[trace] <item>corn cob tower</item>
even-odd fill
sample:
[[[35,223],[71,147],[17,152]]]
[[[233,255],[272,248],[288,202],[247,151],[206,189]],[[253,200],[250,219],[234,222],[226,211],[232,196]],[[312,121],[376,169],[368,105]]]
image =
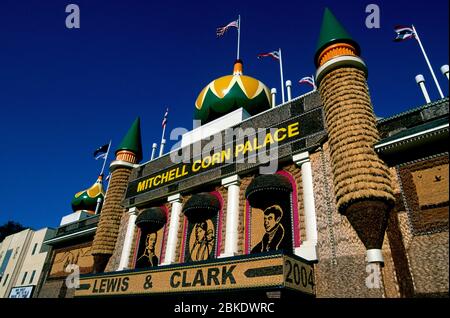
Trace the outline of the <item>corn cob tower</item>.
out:
[[[388,168],[375,152],[373,146],[380,139],[366,81],[367,75],[367,68],[360,56],[360,47],[350,36],[334,16],[329,9],[325,9],[315,62],[317,68],[316,80],[324,106],[326,123],[328,132],[334,184],[338,210],[341,214],[345,215],[367,249],[368,262],[383,262],[381,250],[389,212],[394,202],[394,198]]]
[[[140,129],[140,121],[139,116],[134,122],[116,151],[116,160],[111,163],[110,167],[111,177],[105,200],[100,217],[92,248],[92,254],[94,258],[94,272],[97,273],[104,271],[110,258],[113,253],[118,236],[120,223],[122,217],[125,210],[121,203],[124,197],[127,187],[129,176],[134,165],[142,160],[142,149]]]

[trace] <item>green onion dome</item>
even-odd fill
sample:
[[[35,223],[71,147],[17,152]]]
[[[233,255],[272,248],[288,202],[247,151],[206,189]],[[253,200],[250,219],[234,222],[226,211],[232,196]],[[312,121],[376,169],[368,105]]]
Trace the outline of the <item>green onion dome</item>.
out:
[[[242,61],[238,60],[235,62],[233,75],[223,76],[213,81],[204,88],[200,93],[195,103],[194,119],[199,120],[204,124],[242,107],[251,115],[255,115],[272,107],[270,93],[268,87],[258,80],[248,76],[244,76],[242,72]]]
[[[74,198],[72,200],[71,205],[72,203],[72,208],[74,212],[82,210],[88,211],[94,213],[96,209],[97,203],[97,199],[101,197],[101,205],[104,200],[104,194],[102,186],[102,175],[100,175],[97,180],[89,189],[81,191],[75,194]]]

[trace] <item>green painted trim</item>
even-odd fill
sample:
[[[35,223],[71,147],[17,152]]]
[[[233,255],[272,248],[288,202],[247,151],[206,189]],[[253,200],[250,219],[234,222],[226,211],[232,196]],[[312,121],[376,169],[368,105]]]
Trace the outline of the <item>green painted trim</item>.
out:
[[[117,149],[116,153],[122,150],[132,151],[136,156],[138,162],[142,161],[142,145],[141,136],[140,123],[140,119],[141,118],[137,117],[130,128],[120,144]]]
[[[357,44],[346,30],[333,14],[329,8],[325,8],[322,23],[321,29],[316,49],[316,53],[314,59],[317,67],[318,65],[318,57],[323,50],[327,47],[337,42],[348,43],[354,45],[358,55],[359,55],[360,51],[359,45]]]
[[[237,82],[236,82],[229,91],[223,98],[217,97],[208,87],[201,109],[194,108],[194,119],[199,120],[204,124],[242,107],[251,115],[256,115],[256,114],[271,108],[270,100],[267,97],[265,90],[262,90],[258,95],[251,99],[246,96]]]

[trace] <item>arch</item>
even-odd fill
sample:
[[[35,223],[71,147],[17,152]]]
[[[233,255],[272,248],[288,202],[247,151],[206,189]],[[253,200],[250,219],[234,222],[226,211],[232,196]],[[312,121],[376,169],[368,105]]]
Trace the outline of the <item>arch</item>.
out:
[[[222,235],[223,199],[221,194],[216,190],[211,192],[206,192],[193,195],[183,206],[183,213],[185,214],[181,247],[180,262],[184,262],[197,261],[215,258],[220,254]]]
[[[252,215],[252,210],[256,209],[264,213],[266,209],[268,215],[270,211],[275,213],[277,209],[283,211],[288,209],[290,217],[282,218],[283,212],[280,213],[281,217],[275,225],[281,227],[280,231],[283,235],[277,236],[284,239],[286,233],[286,241],[283,248],[293,252],[294,248],[300,246],[300,237],[297,196],[298,196],[297,184],[293,176],[288,172],[281,170],[272,175],[262,175],[254,178],[246,190],[246,198],[244,216],[244,234],[245,238],[244,245],[244,254],[250,254],[252,249],[258,249],[255,243],[256,236],[262,237],[261,241],[257,244],[262,244],[266,235],[271,236],[270,231],[266,228],[265,232],[260,229],[263,225],[262,221],[259,221],[259,235],[251,231],[255,229],[255,219]],[[275,196],[267,195],[268,192],[274,192]],[[286,232],[286,226],[289,226],[289,232]],[[279,248],[276,244],[270,248]],[[250,204],[253,200],[253,206]],[[287,243],[288,239],[291,243]],[[266,249],[270,247],[266,245]],[[279,201],[277,202],[277,196]]]
[[[137,237],[137,243],[134,250],[133,261],[133,268],[143,268],[147,267],[158,266],[162,261],[164,253],[165,241],[165,234],[167,226],[167,218],[168,212],[166,206],[162,206],[158,207],[152,207],[141,212],[137,218],[135,223],[138,229],[136,237]]]

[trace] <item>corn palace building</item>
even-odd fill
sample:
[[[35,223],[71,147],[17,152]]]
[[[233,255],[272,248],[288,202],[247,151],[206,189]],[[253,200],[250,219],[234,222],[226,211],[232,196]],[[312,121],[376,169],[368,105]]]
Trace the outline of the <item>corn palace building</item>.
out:
[[[233,74],[214,80],[201,91],[195,103],[194,116],[202,125],[183,135],[180,148],[143,164],[139,117],[134,122],[115,153],[116,157],[110,166],[111,178],[90,251],[93,258],[93,274],[82,275],[74,297],[132,296],[173,296],[195,294],[206,299],[214,297],[283,297],[287,295],[298,297],[448,297],[448,97],[384,119],[375,118],[366,80],[368,72],[358,44],[329,10],[325,11],[315,58],[317,90],[275,107],[269,89],[260,81],[244,74],[242,60],[235,61]]]

